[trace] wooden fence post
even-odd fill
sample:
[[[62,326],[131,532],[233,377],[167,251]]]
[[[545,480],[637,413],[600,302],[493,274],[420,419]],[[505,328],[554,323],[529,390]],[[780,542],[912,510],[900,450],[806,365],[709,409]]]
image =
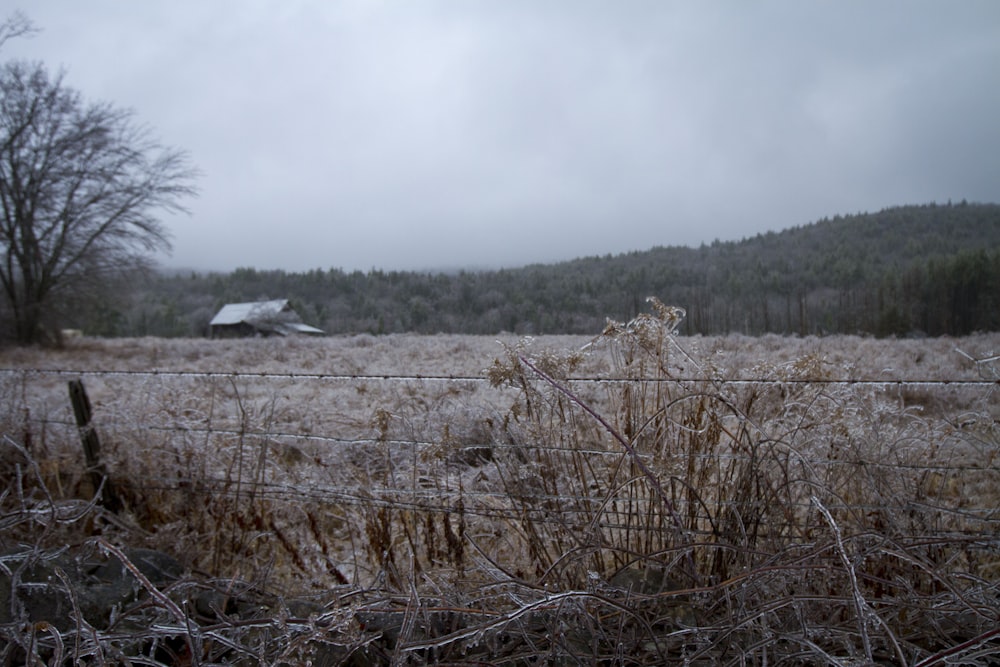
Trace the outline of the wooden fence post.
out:
[[[83,384],[82,380],[72,380],[68,383],[70,397],[83,446],[88,472],[95,490],[101,489],[101,503],[108,510],[117,514],[123,507],[100,456],[100,442],[96,431],[91,423],[92,415],[92,409],[90,401]]]

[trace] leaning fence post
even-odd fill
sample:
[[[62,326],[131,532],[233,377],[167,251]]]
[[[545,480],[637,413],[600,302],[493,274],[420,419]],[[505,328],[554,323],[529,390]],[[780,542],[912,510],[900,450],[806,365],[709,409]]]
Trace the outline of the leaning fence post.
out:
[[[87,469],[95,491],[101,488],[101,503],[108,510],[116,513],[122,509],[122,504],[109,478],[106,468],[101,460],[99,439],[96,431],[91,423],[92,415],[92,407],[82,381],[78,379],[69,381],[69,392],[84,451]]]

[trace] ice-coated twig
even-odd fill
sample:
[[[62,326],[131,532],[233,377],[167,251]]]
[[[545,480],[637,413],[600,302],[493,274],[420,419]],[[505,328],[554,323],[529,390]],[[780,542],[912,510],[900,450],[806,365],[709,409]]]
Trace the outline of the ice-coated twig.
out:
[[[171,613],[186,630],[186,637],[191,653],[192,666],[197,667],[200,663],[200,642],[192,629],[190,619],[176,603],[158,589],[131,561],[122,550],[112,544],[102,537],[97,537],[96,542],[102,549],[118,558],[122,565],[131,572],[152,597]]]
[[[492,630],[504,627],[517,619],[534,611],[541,609],[556,608],[564,602],[578,598],[598,600],[602,603],[625,613],[631,613],[627,606],[611,599],[587,591],[571,590],[545,596],[508,613],[502,615],[487,623],[468,627],[436,638],[407,643],[402,649],[403,653],[424,649],[442,647],[464,639],[479,637]]]
[[[992,639],[1000,637],[1000,628],[996,628],[979,635],[969,640],[943,650],[917,663],[914,667],[932,667],[935,665],[953,663],[949,658],[956,656],[980,647]],[[966,658],[972,657],[966,654]],[[991,653],[991,655],[996,655],[996,653]]]
[[[858,620],[859,631],[861,636],[866,659],[870,665],[873,661],[873,656],[871,644],[867,629],[867,616],[874,613],[863,596],[859,586],[855,570],[846,552],[839,527],[830,513],[816,496],[812,496],[811,501],[823,515],[833,532],[836,542],[837,550],[851,583],[852,595]]]
[[[77,596],[74,587],[69,580],[64,570],[60,567],[56,566],[53,570],[65,587],[73,608],[73,615],[76,626],[76,630],[74,639],[75,643],[73,656],[80,656],[80,638],[83,633],[83,627],[86,622],[80,609]],[[60,633],[55,628],[51,628],[52,634],[58,639],[59,645],[59,653],[61,654],[63,649]],[[52,664],[61,664],[61,660],[53,660]]]

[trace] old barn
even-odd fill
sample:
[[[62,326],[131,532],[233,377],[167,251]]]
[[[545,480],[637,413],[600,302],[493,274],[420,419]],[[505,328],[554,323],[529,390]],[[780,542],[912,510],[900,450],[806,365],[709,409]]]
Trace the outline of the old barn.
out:
[[[229,304],[225,305],[210,322],[210,337],[215,338],[259,336],[286,336],[295,334],[324,335],[324,331],[304,323],[299,315],[291,306],[287,299]]]

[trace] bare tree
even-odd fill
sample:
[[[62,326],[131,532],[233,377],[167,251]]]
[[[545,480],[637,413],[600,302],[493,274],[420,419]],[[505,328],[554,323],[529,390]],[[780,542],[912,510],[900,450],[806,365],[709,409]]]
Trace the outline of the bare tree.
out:
[[[22,344],[37,342],[58,326],[59,313],[94,288],[125,271],[148,265],[150,253],[171,248],[168,233],[157,216],[163,212],[183,210],[181,199],[196,194],[193,183],[196,173],[184,152],[159,145],[146,127],[135,124],[133,112],[104,103],[86,104],[77,92],[63,84],[62,74],[51,78],[43,64],[14,61],[0,66],[0,278],[14,338]],[[30,23],[8,21],[0,29],[0,41],[31,30]]]

